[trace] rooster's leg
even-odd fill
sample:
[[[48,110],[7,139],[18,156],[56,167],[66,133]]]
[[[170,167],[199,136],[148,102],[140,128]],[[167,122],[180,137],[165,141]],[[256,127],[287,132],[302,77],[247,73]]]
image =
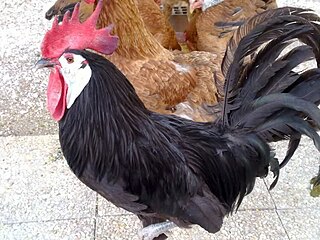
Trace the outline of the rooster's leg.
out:
[[[161,234],[166,232],[171,229],[177,226],[175,223],[171,222],[161,222],[163,223],[158,223],[150,225],[142,229],[138,232],[139,237],[143,238],[141,239],[144,240],[152,240],[157,237]]]

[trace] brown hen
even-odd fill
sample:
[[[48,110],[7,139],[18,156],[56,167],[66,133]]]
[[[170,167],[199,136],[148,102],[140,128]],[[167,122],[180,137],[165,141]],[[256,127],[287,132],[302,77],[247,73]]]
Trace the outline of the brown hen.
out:
[[[224,79],[221,74],[219,66],[215,63],[216,59],[216,55],[204,52],[194,52],[186,54],[174,54],[161,46],[146,28],[143,27],[143,21],[139,14],[138,9],[133,0],[121,1],[116,1],[110,0],[108,4],[104,4],[98,22],[98,28],[106,27],[113,22],[115,25],[114,32],[120,39],[119,46],[115,53],[108,57],[128,78],[134,86],[139,96],[148,109],[162,113],[172,113],[188,118],[199,121],[206,121],[213,118],[203,108],[208,104],[210,105],[218,102],[220,96],[218,90],[222,90],[223,83]],[[215,71],[221,82],[215,83],[213,79]]]
[[[218,4],[210,7],[209,7],[203,11],[201,8],[198,8],[194,11],[188,27],[186,31],[186,36],[189,48],[195,50],[213,52],[220,55],[224,55],[227,44],[233,34],[234,30],[247,19],[265,10],[275,8],[277,7],[275,0],[225,0]],[[190,0],[190,6],[192,12],[193,8],[194,3],[199,7],[199,0]]]

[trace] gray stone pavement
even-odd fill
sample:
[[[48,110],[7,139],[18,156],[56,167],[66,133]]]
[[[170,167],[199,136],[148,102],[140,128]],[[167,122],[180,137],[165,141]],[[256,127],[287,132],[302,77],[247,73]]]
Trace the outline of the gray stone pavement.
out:
[[[59,149],[57,126],[50,118],[45,108],[45,97],[48,75],[46,71],[35,72],[32,68],[39,57],[40,43],[45,30],[51,23],[44,19],[44,13],[55,0],[13,0],[0,2],[0,87],[0,239],[109,239],[138,239],[137,232],[141,225],[135,216],[123,210],[116,208],[78,181],[69,169]],[[279,182],[276,188],[269,193],[267,186],[272,182],[271,177],[265,180],[258,179],[255,189],[245,200],[237,213],[225,219],[225,223],[221,231],[213,236],[197,226],[190,229],[173,229],[169,239],[193,239],[197,240],[216,239],[301,239],[311,240],[320,239],[320,198],[312,198],[309,194],[309,181],[317,172],[320,161],[320,156],[310,140],[304,139],[299,150],[291,161],[281,173]],[[279,5],[292,5],[312,8],[320,12],[320,0],[278,0]],[[286,147],[284,143],[274,145],[283,156]]]

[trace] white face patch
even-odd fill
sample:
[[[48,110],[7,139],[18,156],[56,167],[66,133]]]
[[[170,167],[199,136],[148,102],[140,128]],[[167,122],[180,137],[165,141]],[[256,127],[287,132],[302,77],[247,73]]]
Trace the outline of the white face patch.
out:
[[[60,71],[64,78],[64,80],[68,86],[66,101],[68,110],[71,107],[76,99],[81,93],[90,80],[92,73],[92,71],[85,58],[79,55],[72,53],[64,53],[59,59],[61,66]]]

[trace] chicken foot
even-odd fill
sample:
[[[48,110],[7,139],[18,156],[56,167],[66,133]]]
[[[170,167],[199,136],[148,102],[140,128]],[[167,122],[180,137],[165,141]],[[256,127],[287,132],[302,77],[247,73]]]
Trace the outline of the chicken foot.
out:
[[[160,235],[177,226],[175,223],[168,221],[166,222],[158,223],[150,225],[140,230],[139,230],[138,234],[141,239],[144,240],[152,240]]]

